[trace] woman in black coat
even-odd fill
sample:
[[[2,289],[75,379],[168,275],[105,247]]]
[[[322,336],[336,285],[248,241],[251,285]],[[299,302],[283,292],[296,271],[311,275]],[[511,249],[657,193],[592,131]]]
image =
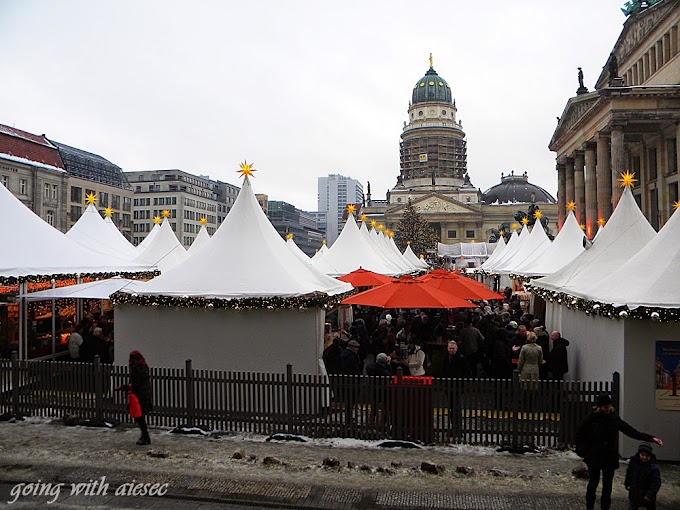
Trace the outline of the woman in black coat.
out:
[[[133,416],[140,429],[142,434],[140,438],[137,442],[138,445],[149,445],[151,442],[145,417],[152,411],[152,393],[150,379],[150,372],[149,367],[141,353],[135,350],[130,353],[129,358],[129,368],[130,384],[119,387],[118,390],[129,391],[135,395],[138,401],[141,412],[141,416]],[[132,405],[130,410],[132,415],[133,410]]]
[[[648,434],[636,430],[617,415],[609,395],[598,395],[596,402],[596,406],[576,430],[576,453],[583,458],[588,467],[589,473],[589,481],[586,494],[586,505],[589,510],[594,509],[597,488],[602,474],[602,485],[601,510],[609,510],[611,503],[611,493],[614,473],[619,464],[618,439],[618,433],[622,432],[631,438],[663,445],[661,440]]]

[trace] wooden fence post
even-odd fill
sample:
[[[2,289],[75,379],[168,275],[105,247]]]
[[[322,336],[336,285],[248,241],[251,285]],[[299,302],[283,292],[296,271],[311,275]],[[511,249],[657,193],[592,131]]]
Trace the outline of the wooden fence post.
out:
[[[289,434],[293,434],[293,416],[294,410],[293,375],[292,364],[286,364],[286,405],[287,427],[287,431]]]
[[[17,418],[20,416],[19,409],[19,371],[18,356],[17,351],[11,351],[11,367],[12,389],[12,413],[15,418]]]
[[[95,416],[97,420],[103,420],[103,396],[102,373],[102,369],[100,356],[95,354],[93,368],[94,366],[94,371],[95,411]]]
[[[405,412],[404,407],[403,371],[403,369],[400,365],[397,369],[396,384],[392,389],[392,401],[396,411],[393,414],[394,422],[392,425],[395,432],[394,438],[399,439],[404,439],[404,416]]]
[[[621,405],[620,398],[620,376],[619,372],[614,371],[612,375],[611,390],[611,397],[614,407],[618,410],[621,408],[620,403]]]
[[[195,413],[194,390],[194,382],[192,366],[192,360],[188,358],[185,362],[185,377],[186,387],[185,385],[187,408],[187,427],[193,427],[195,423]]]
[[[520,413],[521,407],[520,396],[521,388],[519,378],[519,372],[516,368],[512,373],[511,396],[511,411],[512,415],[511,428],[511,446],[515,448],[519,447],[519,437],[520,433],[519,429],[520,421]]]

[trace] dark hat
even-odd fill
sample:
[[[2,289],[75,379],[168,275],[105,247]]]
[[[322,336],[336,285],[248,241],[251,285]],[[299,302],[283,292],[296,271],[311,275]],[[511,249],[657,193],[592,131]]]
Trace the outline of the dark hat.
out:
[[[360,347],[360,343],[355,340],[351,340],[348,342],[348,346],[351,347]]]
[[[387,363],[387,360],[388,356],[384,353],[378,353],[376,357],[376,362],[383,365]]]
[[[596,401],[597,406],[600,407],[607,406],[612,404],[612,401],[609,395],[605,394],[602,394],[597,396]]]
[[[643,443],[639,445],[638,449],[638,453],[642,453],[642,452],[646,453],[651,456],[653,452],[652,447],[649,443]]]

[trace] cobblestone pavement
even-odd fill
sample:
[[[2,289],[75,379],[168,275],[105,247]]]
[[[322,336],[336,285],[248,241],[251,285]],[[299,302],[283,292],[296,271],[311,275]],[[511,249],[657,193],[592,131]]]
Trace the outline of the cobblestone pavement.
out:
[[[110,430],[27,422],[19,424],[0,423],[0,505],[12,508],[162,508],[175,509],[294,508],[359,510],[457,509],[499,510],[532,509],[570,510],[584,508],[585,481],[574,479],[570,470],[583,464],[572,454],[545,452],[535,455],[497,454],[493,448],[462,447],[385,450],[359,442],[273,443],[256,437],[230,436],[215,438],[176,435],[160,429],[153,430],[151,447],[136,447],[137,430],[125,426]],[[658,509],[680,509],[680,466],[663,464],[664,485],[659,496]],[[16,483],[62,483],[57,499],[44,485],[42,496],[34,485],[32,495],[16,496]],[[161,496],[116,495],[117,490],[131,491],[131,484],[140,487],[167,484],[167,493]],[[623,464],[616,477],[613,510],[626,509],[627,503],[621,483],[625,468]],[[445,469],[439,474],[424,473],[420,467],[425,460]],[[100,483],[82,487],[88,494],[71,495],[71,484],[83,484],[91,481]],[[322,460],[331,456],[340,463],[334,467],[325,467]],[[235,451],[242,452],[244,459],[232,458]],[[459,472],[463,467],[470,470],[469,475]]]

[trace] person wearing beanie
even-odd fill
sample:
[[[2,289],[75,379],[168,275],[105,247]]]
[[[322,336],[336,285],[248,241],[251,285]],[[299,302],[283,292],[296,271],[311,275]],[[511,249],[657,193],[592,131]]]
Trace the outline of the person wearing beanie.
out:
[[[603,394],[596,397],[596,405],[593,410],[578,427],[576,433],[576,453],[585,460],[589,473],[589,480],[586,493],[586,506],[588,510],[593,510],[595,505],[597,487],[602,476],[601,510],[610,510],[613,477],[619,463],[618,445],[620,432],[634,439],[654,443],[663,446],[661,439],[635,429],[617,415],[609,395]]]
[[[389,364],[390,360],[391,361],[388,355],[382,352],[377,354],[374,362],[367,365],[366,370],[367,375],[372,376],[388,376],[388,377],[392,375]]]
[[[656,509],[656,497],[661,485],[661,481],[660,470],[650,444],[646,443],[642,443],[638,448],[637,454],[630,457],[628,467],[626,473],[624,484],[629,493],[629,509],[636,509],[640,508],[651,509]]]

